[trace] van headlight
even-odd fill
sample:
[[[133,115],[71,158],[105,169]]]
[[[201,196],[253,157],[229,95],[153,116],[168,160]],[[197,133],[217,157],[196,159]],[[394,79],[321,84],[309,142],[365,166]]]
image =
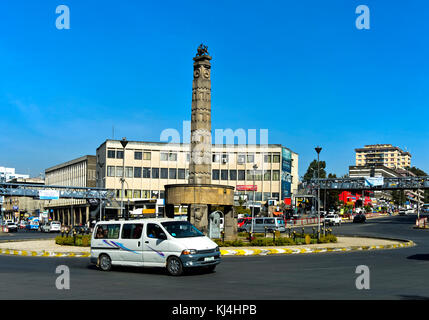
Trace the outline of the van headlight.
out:
[[[220,250],[219,246],[218,245],[215,249],[216,252],[219,252]]]
[[[185,255],[189,255],[196,254],[197,252],[197,250],[193,249],[186,249],[182,251],[182,254]]]

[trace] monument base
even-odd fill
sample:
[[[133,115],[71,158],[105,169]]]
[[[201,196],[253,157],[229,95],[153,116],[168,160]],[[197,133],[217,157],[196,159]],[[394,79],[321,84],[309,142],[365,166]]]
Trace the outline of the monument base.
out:
[[[174,218],[174,205],[183,205],[188,207],[188,221],[194,225],[205,234],[208,234],[209,222],[209,215],[214,211],[213,209],[220,206],[224,208],[224,234],[225,240],[232,240],[237,238],[237,219],[234,212],[233,205],[234,187],[221,185],[211,185],[207,184],[201,185],[181,184],[175,185],[165,185],[165,208],[167,217]]]

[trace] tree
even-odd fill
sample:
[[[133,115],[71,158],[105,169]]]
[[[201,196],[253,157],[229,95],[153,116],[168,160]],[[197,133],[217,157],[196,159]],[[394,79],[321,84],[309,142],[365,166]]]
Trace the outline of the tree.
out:
[[[314,178],[318,178],[318,164],[317,160],[313,160],[309,165],[308,169],[303,178],[304,181],[308,181]],[[326,167],[326,163],[325,161],[321,161],[320,160],[319,165],[320,178],[326,178],[326,173],[325,169]]]

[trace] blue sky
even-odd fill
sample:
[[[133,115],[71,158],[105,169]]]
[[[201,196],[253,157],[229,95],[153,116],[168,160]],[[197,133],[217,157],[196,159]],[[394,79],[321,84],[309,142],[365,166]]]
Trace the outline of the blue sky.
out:
[[[208,46],[212,59],[212,129],[269,129],[269,143],[281,144],[300,154],[299,171],[301,177],[316,155],[314,149],[316,145],[322,146],[321,160],[327,161],[327,171],[340,175],[346,173],[349,165],[354,165],[354,149],[366,144],[389,143],[406,149],[413,155],[412,164],[429,172],[429,131],[427,122],[429,114],[429,46],[428,42],[429,6],[428,1],[348,1],[344,0],[316,1],[230,1],[94,1],[18,1],[5,0],[0,3],[0,166],[16,167],[18,172],[36,175],[51,166],[87,154],[95,154],[96,149],[104,140],[112,138],[112,125],[115,129],[115,138],[126,137],[130,140],[159,141],[162,130],[169,128],[181,129],[183,121],[190,120],[191,106],[192,65],[197,46],[203,41]],[[56,7],[62,4],[69,6],[71,30],[59,30],[55,28]],[[355,25],[357,5],[366,4],[370,10],[370,30],[358,30]]]

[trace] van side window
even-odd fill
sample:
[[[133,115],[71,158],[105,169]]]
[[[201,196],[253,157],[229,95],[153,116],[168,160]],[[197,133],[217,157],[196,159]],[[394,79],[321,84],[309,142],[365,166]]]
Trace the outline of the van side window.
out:
[[[265,219],[265,224],[275,224],[275,223],[274,219],[270,218],[271,219]]]
[[[119,238],[120,224],[106,224],[104,225],[99,225],[97,228],[95,239],[117,239]]]
[[[263,224],[263,219],[255,219],[255,224]]]
[[[140,239],[142,234],[143,226],[143,224],[130,224],[126,223],[128,224],[123,224],[121,238],[124,239]]]
[[[148,225],[147,223],[147,237],[152,238],[159,238],[159,234],[162,233],[164,233],[160,226],[156,224],[149,223]]]

